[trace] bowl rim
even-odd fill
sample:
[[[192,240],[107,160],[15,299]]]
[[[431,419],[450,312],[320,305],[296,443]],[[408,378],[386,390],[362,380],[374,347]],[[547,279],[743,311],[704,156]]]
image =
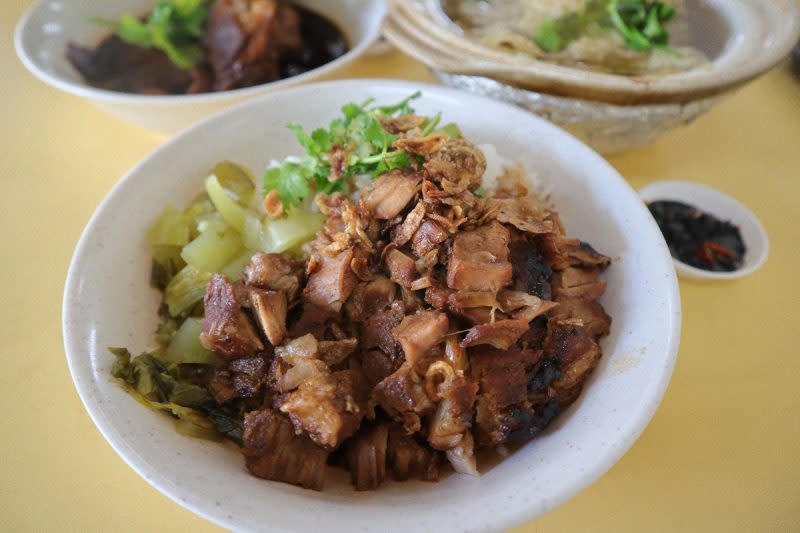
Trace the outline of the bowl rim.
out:
[[[685,201],[700,209],[705,210],[705,206],[699,204],[694,193],[699,192],[719,199],[733,208],[740,220],[749,224],[755,229],[756,238],[760,248],[760,253],[737,270],[730,272],[717,272],[704,270],[690,265],[674,257],[671,258],[679,275],[687,279],[715,281],[734,280],[750,275],[760,269],[766,262],[769,255],[769,240],[767,232],[759,219],[749,208],[733,197],[717,189],[700,183],[678,180],[664,180],[651,183],[637,190],[639,195],[645,203],[654,201],[671,199]],[[753,243],[745,243],[750,250]]]
[[[368,0],[378,11],[376,24],[369,24],[361,40],[350,44],[350,49],[343,55],[318,67],[298,75],[248,87],[222,91],[192,94],[172,95],[149,95],[123,92],[97,88],[80,81],[71,81],[41,68],[32,57],[32,50],[25,46],[23,36],[36,12],[42,9],[47,0],[37,0],[20,18],[15,27],[13,39],[16,55],[25,68],[43,83],[70,94],[95,101],[133,105],[162,105],[183,106],[199,104],[210,104],[245,98],[268,91],[276,91],[307,82],[330,73],[362,56],[380,38],[382,22],[387,13],[388,5],[382,0]],[[350,37],[349,28],[344,28],[345,33]]]
[[[387,20],[394,22],[392,40],[396,46],[405,49],[430,67],[456,74],[473,74],[489,76],[517,86],[568,97],[575,97],[624,105],[666,102],[681,103],[688,100],[709,97],[735,88],[757,77],[779,64],[790,51],[800,37],[800,6],[793,0],[741,0],[745,9],[751,8],[780,14],[785,24],[780,41],[770,37],[766,46],[755,46],[746,55],[750,59],[744,67],[729,65],[722,69],[713,68],[717,61],[712,61],[709,67],[689,70],[671,74],[635,77],[579,69],[497,50],[457,34],[452,28],[448,29],[440,25],[430,7],[437,0],[388,0],[390,7]],[[448,61],[447,56],[452,56],[452,50],[467,52],[477,58],[461,62]],[[703,3],[725,13],[728,9],[719,7],[733,5],[721,0]],[[420,47],[419,35],[411,35],[424,29],[430,42]],[[727,43],[742,39],[738,34]]]
[[[101,222],[112,199],[120,194],[152,158],[171,149],[173,145],[198,131],[225,120],[228,115],[250,107],[268,106],[271,100],[283,97],[288,93],[312,93],[328,89],[370,86],[378,86],[435,92],[457,101],[464,94],[454,89],[433,84],[404,80],[382,79],[354,79],[317,82],[296,87],[286,91],[271,92],[224,109],[187,128],[146,155],[112,187],[92,214],[78,241],[69,266],[62,303],[62,327],[67,360],[71,375],[80,399],[92,420],[109,444],[128,465],[157,490],[179,505],[215,524],[228,528],[237,528],[236,521],[205,507],[181,498],[171,485],[145,470],[148,465],[133,450],[122,435],[116,435],[112,425],[106,423],[103,408],[92,397],[81,366],[86,364],[82,356],[80,336],[71,326],[79,312],[68,296],[78,293],[81,264],[87,260],[90,237],[102,227]],[[660,375],[645,388],[643,401],[631,410],[630,425],[619,445],[604,452],[600,460],[590,465],[580,478],[544,502],[539,510],[519,504],[501,515],[491,517],[491,530],[508,529],[536,517],[562,504],[590,486],[620,460],[634,444],[651,420],[662,400],[672,376],[678,353],[682,318],[679,287],[674,271],[670,268],[666,273],[666,313],[669,323],[666,332]],[[612,173],[615,179],[636,198],[636,192],[608,162],[587,145],[556,125],[533,115],[526,114],[541,127],[569,137],[600,165]],[[475,95],[469,96],[507,108],[515,113],[525,113],[515,106]],[[661,239],[659,263],[669,264],[669,251]],[[631,203],[631,208],[647,213],[645,205],[641,202]],[[651,217],[647,216],[653,235],[661,235]]]

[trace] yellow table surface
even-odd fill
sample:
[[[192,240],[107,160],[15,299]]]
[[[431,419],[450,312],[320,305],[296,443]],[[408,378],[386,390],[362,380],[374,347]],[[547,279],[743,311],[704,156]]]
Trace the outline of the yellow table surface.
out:
[[[629,453],[596,483],[559,508],[522,527],[518,531],[800,531],[800,392],[800,355],[798,351],[800,272],[800,87],[785,64],[735,94],[695,124],[671,133],[649,147],[611,158],[612,163],[636,188],[658,179],[684,179],[708,184],[739,198],[761,218],[771,238],[771,256],[763,269],[746,279],[725,283],[681,282],[683,321],[682,345],[672,381],[658,413]],[[120,122],[79,99],[48,88],[30,76],[16,60],[11,43],[13,25],[30,0],[2,0],[0,8],[0,158],[0,354],[0,531],[221,531],[159,493],[130,469],[105,441],[84,410],[71,381],[65,359],[61,331],[61,296],[72,251],[90,215],[118,178],[162,141],[155,136]],[[432,80],[426,69],[397,52],[386,56],[357,62],[338,77],[389,77]]]

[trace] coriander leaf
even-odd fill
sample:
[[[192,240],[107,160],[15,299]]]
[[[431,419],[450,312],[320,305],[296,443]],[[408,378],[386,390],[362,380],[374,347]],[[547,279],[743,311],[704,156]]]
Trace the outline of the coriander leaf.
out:
[[[403,115],[413,113],[413,109],[408,104],[413,100],[420,98],[422,95],[422,91],[416,91],[408,97],[395,105],[385,106],[376,108],[376,111],[381,115],[385,115],[387,116],[396,114]]]
[[[606,9],[612,24],[623,38],[625,43],[629,48],[640,51],[647,51],[668,47],[670,36],[664,25],[675,17],[677,11],[659,1],[639,0],[609,0]]]
[[[441,111],[431,119],[426,122],[422,131],[422,136],[424,137],[431,134],[439,124],[442,116]]]
[[[287,162],[282,165],[268,170],[264,177],[264,187],[266,191],[277,190],[284,205],[288,207],[296,207],[300,205],[302,199],[306,197],[309,193],[309,188],[308,179],[311,177],[312,173],[308,171],[308,167],[294,162]]]
[[[327,194],[339,191],[344,192],[348,190],[350,178],[362,175],[377,176],[390,170],[405,168],[419,162],[417,158],[412,158],[404,151],[393,148],[396,137],[384,129],[381,119],[413,113],[410,102],[422,95],[416,92],[394,105],[382,106],[372,106],[374,99],[370,98],[360,104],[350,103],[341,107],[342,116],[331,121],[328,129],[318,128],[309,135],[297,124],[288,124],[307,153],[301,162],[286,161],[278,167],[269,169],[264,176],[264,192],[277,191],[285,207],[296,207],[314,190]],[[422,133],[429,134],[437,128],[441,120],[440,114],[426,121]],[[450,136],[460,136],[458,128],[451,124],[441,129]],[[341,164],[342,173],[337,172],[338,179],[330,181],[332,162],[334,156],[338,171]]]
[[[130,44],[146,48],[155,48],[164,52],[175,65],[182,69],[189,69],[204,58],[204,50],[202,41],[205,31],[205,25],[209,15],[211,0],[165,0],[156,4],[144,21],[130,14],[122,15],[119,21],[97,18],[90,18],[90,22],[112,26],[119,37]]]
[[[675,17],[676,13],[674,9],[660,1],[640,0],[587,0],[583,12],[571,12],[556,18],[547,20],[540,24],[533,37],[533,41],[543,50],[548,53],[560,52],[582,36],[610,30],[618,32],[622,37],[626,47],[639,51],[649,51],[655,49],[667,49],[670,36],[664,25]]]

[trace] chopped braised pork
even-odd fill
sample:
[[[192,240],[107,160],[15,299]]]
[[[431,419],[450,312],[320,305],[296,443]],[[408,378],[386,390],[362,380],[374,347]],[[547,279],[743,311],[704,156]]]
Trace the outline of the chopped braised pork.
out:
[[[503,350],[507,350],[513,346],[528,329],[528,320],[523,320],[516,319],[512,320],[500,320],[490,323],[473,326],[467,333],[460,345],[465,348],[483,344],[487,344]]]
[[[261,355],[249,358],[236,359],[215,369],[207,388],[218,404],[224,404],[236,398],[254,398],[258,396],[266,375],[267,363]]]
[[[310,273],[302,297],[308,302],[320,307],[337,313],[352,291],[356,283],[356,277],[350,266],[351,261],[354,255],[352,250],[344,250],[335,257],[323,256],[316,271]]]
[[[285,482],[316,490],[322,490],[324,484],[325,468],[328,452],[317,446],[306,436],[295,434],[291,424],[286,418],[268,409],[264,409],[244,414],[244,425],[243,452],[248,470],[255,476],[271,480]]]
[[[348,442],[347,453],[347,459],[353,485],[360,491],[377,489],[386,478],[388,440],[389,436],[389,426],[385,424],[364,427]]]
[[[236,358],[249,356],[264,350],[264,345],[259,337],[251,320],[241,308],[233,286],[224,275],[216,274],[209,281],[204,301],[205,311],[201,341],[204,346],[224,358]]]
[[[356,431],[365,413],[367,390],[363,376],[358,372],[351,370],[343,370],[331,374],[315,373],[304,380],[296,390],[289,393],[281,403],[280,410],[288,414],[297,432],[305,432],[317,444],[331,451]]]
[[[551,387],[555,398],[563,409],[576,399],[588,374],[592,371],[599,361],[601,354],[600,348],[590,330],[580,319],[568,319],[551,321],[549,325],[548,337],[545,343],[545,353],[549,357],[560,361],[561,377],[552,383]]]
[[[299,289],[302,271],[302,266],[291,260],[283,254],[259,253],[253,255],[249,264],[244,267],[243,271],[245,283],[249,286],[274,291],[284,291],[288,300],[293,301]]]
[[[342,193],[317,197],[317,207],[329,218],[308,249],[304,276],[298,264],[277,254],[257,254],[244,269],[244,282],[234,287],[219,275],[208,285],[206,343],[231,361],[218,367],[208,385],[217,402],[235,406],[255,397],[272,409],[247,414],[245,446],[249,469],[258,475],[319,488],[317,464],[335,451],[332,462],[348,467],[355,490],[376,490],[388,477],[437,480],[443,458],[459,473],[477,475],[476,450],[536,437],[576,397],[602,354],[597,339],[609,333],[610,319],[598,301],[607,287],[600,275],[610,260],[579,240],[566,237],[557,214],[535,205],[524,184],[498,184],[498,197],[485,199],[477,190],[487,162],[470,142],[435,134],[423,136],[420,119],[410,116],[403,120],[383,121],[384,127],[398,134],[393,146],[414,155],[415,164],[380,175],[356,203]],[[263,434],[288,445],[287,460],[309,457],[308,472],[294,463],[281,471],[275,462],[282,451],[265,447]],[[262,343],[251,323],[253,316],[269,343]],[[211,336],[217,330],[228,332],[228,337]]]
[[[421,176],[417,174],[410,174],[399,171],[393,171],[378,178],[364,194],[361,203],[361,207],[377,219],[382,220],[392,219],[402,211],[418,191],[421,180]]]
[[[429,349],[443,341],[448,329],[448,319],[446,314],[434,311],[421,311],[413,315],[407,315],[398,326],[392,330],[394,336],[401,345],[407,362],[413,366]]]
[[[386,253],[385,262],[391,281],[392,281],[404,287],[410,287],[417,276],[416,263],[411,257],[396,249],[392,248]]]
[[[286,335],[287,302],[285,293],[281,291],[266,291],[254,288],[250,288],[249,298],[253,311],[262,330],[269,341],[274,346],[278,345],[282,343]]]
[[[509,230],[497,222],[492,222],[477,229],[460,233],[454,238],[452,255],[448,264],[447,283],[450,288],[459,290],[476,291],[490,291],[495,292],[511,283],[512,279],[512,267],[509,261]]]

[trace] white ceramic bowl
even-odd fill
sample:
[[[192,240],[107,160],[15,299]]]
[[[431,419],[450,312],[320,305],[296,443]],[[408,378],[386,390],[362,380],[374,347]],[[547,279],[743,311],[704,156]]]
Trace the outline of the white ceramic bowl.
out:
[[[495,531],[522,523],[564,502],[603,474],[626,452],[653,416],[671,376],[679,343],[680,305],[676,278],[667,247],[646,207],[622,177],[601,157],[558,127],[507,104],[437,86],[398,81],[354,80],[310,85],[268,95],[216,115],[165,143],[123,178],[101,204],[82,235],[71,264],[64,295],[63,324],[67,358],[79,394],[96,425],[123,459],[157,489],[205,518],[236,530],[317,531]],[[128,346],[134,353],[152,346],[159,295],[149,287],[150,253],[144,238],[147,228],[167,204],[184,205],[200,190],[203,178],[218,160],[229,159],[263,170],[269,161],[302,152],[285,124],[295,121],[308,128],[330,123],[344,103],[362,101],[373,95],[381,103],[397,102],[419,88],[425,95],[414,106],[424,115],[442,111],[444,120],[457,122],[467,137],[477,143],[492,143],[507,157],[520,160],[550,191],[570,234],[580,236],[615,260],[606,275],[609,288],[602,301],[613,320],[611,335],[602,341],[604,356],[579,401],[561,415],[552,428],[476,478],[452,474],[438,482],[388,482],[374,493],[357,493],[351,488],[344,472],[332,469],[324,492],[319,493],[250,477],[236,448],[177,435],[169,418],[140,406],[108,379],[113,357],[105,351],[107,346]]]
[[[450,73],[483,76],[544,93],[624,105],[662,103],[682,103],[726,92],[766,72],[788,55],[800,36],[800,9],[795,0],[686,0],[687,35],[682,40],[702,51],[710,59],[710,64],[684,71],[665,75],[625,76],[585,70],[538,60],[526,54],[499,51],[467,38],[462,30],[449,19],[442,9],[442,0],[390,0],[390,19],[395,30],[386,34],[395,45],[437,70]]]
[[[143,14],[153,7],[155,0],[105,0],[101,2],[90,0],[40,0],[18,23],[15,34],[15,46],[18,56],[27,69],[46,84],[88,100],[125,121],[160,133],[171,134],[210,114],[247,98],[295,85],[312,81],[327,75],[365,53],[380,34],[380,26],[386,11],[385,0],[299,0],[299,3],[325,16],[337,24],[346,35],[351,50],[339,58],[318,68],[297,76],[253,87],[215,93],[159,96],[130,94],[97,89],[86,84],[65,58],[65,48],[68,41],[90,45],[109,33],[109,29],[90,23],[88,19],[93,16],[116,18],[125,13]]]
[[[732,272],[712,272],[693,267],[676,259],[672,259],[678,273],[682,278],[700,280],[729,280],[744,277],[758,270],[767,261],[769,246],[767,234],[762,224],[754,214],[738,201],[716,189],[694,183],[682,181],[658,181],[639,189],[639,196],[647,203],[660,200],[678,201],[691,205],[724,221],[729,221],[739,227],[746,249],[743,266]]]
[[[720,95],[679,104],[673,103],[633,105],[618,105],[601,102],[552,95],[516,87],[485,77],[463,75],[434,71],[439,80],[445,85],[517,105],[562,127],[602,154],[608,155],[647,145],[672,129],[689,124],[704,114],[726,96]]]

